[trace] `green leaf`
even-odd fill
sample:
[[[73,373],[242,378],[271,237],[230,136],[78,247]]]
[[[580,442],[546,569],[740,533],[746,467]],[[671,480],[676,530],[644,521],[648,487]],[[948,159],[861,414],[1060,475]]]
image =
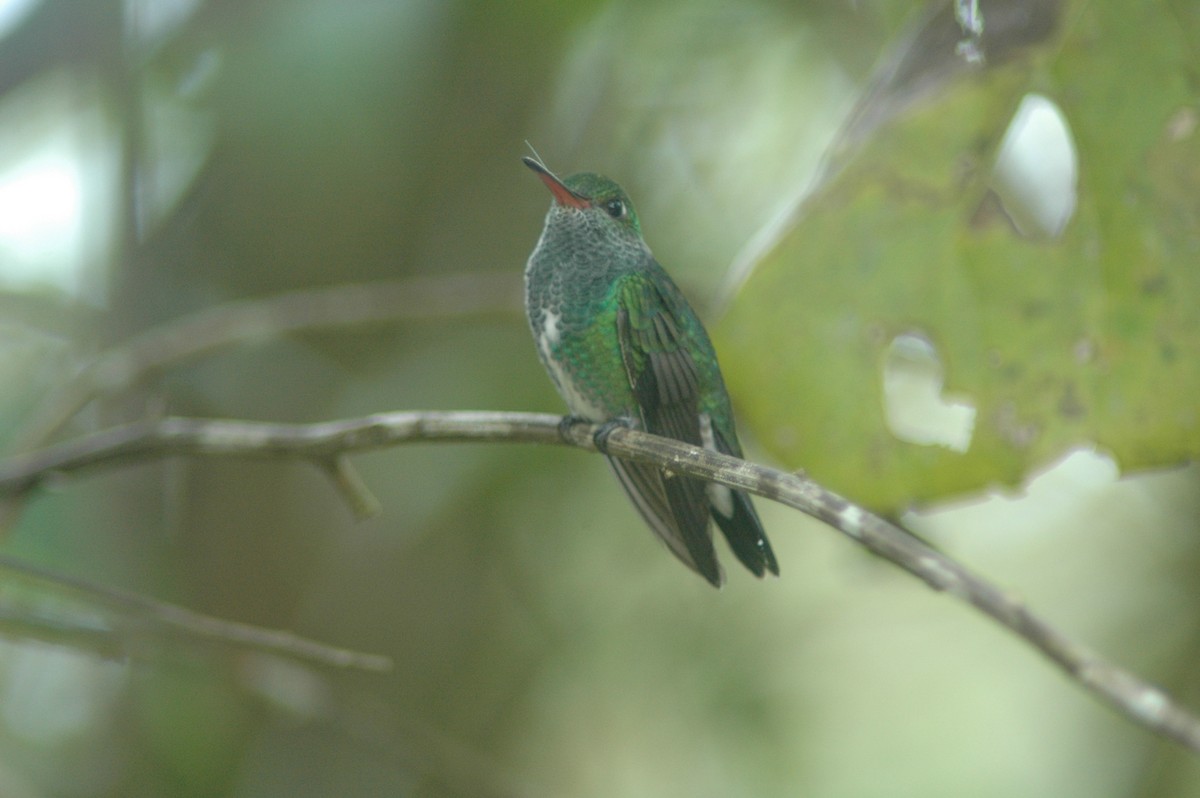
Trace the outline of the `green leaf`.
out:
[[[978,73],[956,75],[925,96],[880,97],[899,109],[879,119],[760,260],[717,331],[725,374],[750,429],[775,456],[859,500],[882,509],[1021,480],[1028,472],[1078,445],[1093,443],[1109,450],[1126,470],[1173,464],[1200,454],[1200,112],[1197,100],[1197,15],[1161,2],[1130,5],[1112,1],[1066,5],[1050,37]],[[1063,233],[1050,241],[1021,236],[1003,213],[992,190],[995,155],[1017,105],[1031,91],[1056,102],[1072,135],[1079,165],[1077,206]],[[967,451],[899,439],[886,422],[883,372],[893,341],[907,332],[929,341],[944,371],[943,395],[965,400],[977,411]]]

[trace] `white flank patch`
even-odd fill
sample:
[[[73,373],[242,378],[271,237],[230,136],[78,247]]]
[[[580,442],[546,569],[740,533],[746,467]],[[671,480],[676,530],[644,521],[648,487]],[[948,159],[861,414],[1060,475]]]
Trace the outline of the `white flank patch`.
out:
[[[545,356],[549,356],[550,348],[559,342],[560,336],[560,332],[559,327],[561,319],[560,315],[552,311],[546,310],[544,316],[544,320],[539,343]]]

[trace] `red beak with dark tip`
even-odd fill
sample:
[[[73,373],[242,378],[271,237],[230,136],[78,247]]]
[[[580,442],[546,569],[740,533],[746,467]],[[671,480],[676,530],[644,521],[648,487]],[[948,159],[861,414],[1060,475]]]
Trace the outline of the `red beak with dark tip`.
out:
[[[590,200],[570,190],[551,172],[541,163],[533,158],[527,156],[522,158],[525,165],[535,172],[551,191],[558,204],[579,209],[583,209],[591,206]]]

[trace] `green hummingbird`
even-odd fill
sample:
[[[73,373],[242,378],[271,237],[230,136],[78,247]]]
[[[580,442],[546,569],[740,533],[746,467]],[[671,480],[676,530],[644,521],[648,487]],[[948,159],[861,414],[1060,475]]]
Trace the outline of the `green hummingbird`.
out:
[[[695,312],[644,242],[637,213],[625,192],[612,180],[590,172],[559,179],[538,159],[526,157],[522,161],[541,178],[554,196],[541,236],[525,267],[525,310],[543,364],[572,415],[595,423],[623,423],[652,433],[741,457],[729,398],[710,339]],[[714,518],[737,558],[757,576],[780,571],[749,494],[720,485],[670,473],[655,466],[608,457],[608,462],[641,515],[673,554],[717,588],[725,579],[713,545],[710,520]]]

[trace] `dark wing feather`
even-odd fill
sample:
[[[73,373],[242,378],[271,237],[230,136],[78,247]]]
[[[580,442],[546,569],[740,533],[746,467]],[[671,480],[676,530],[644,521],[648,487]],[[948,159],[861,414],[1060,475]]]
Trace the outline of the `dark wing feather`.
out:
[[[650,280],[636,273],[624,279],[619,289],[617,319],[618,340],[625,370],[636,400],[638,417],[645,431],[702,446],[699,422],[699,381],[697,369],[669,304]],[[612,466],[644,518],[675,555],[717,587],[724,581],[709,531],[710,513],[706,482],[670,474],[650,465],[611,459]]]

